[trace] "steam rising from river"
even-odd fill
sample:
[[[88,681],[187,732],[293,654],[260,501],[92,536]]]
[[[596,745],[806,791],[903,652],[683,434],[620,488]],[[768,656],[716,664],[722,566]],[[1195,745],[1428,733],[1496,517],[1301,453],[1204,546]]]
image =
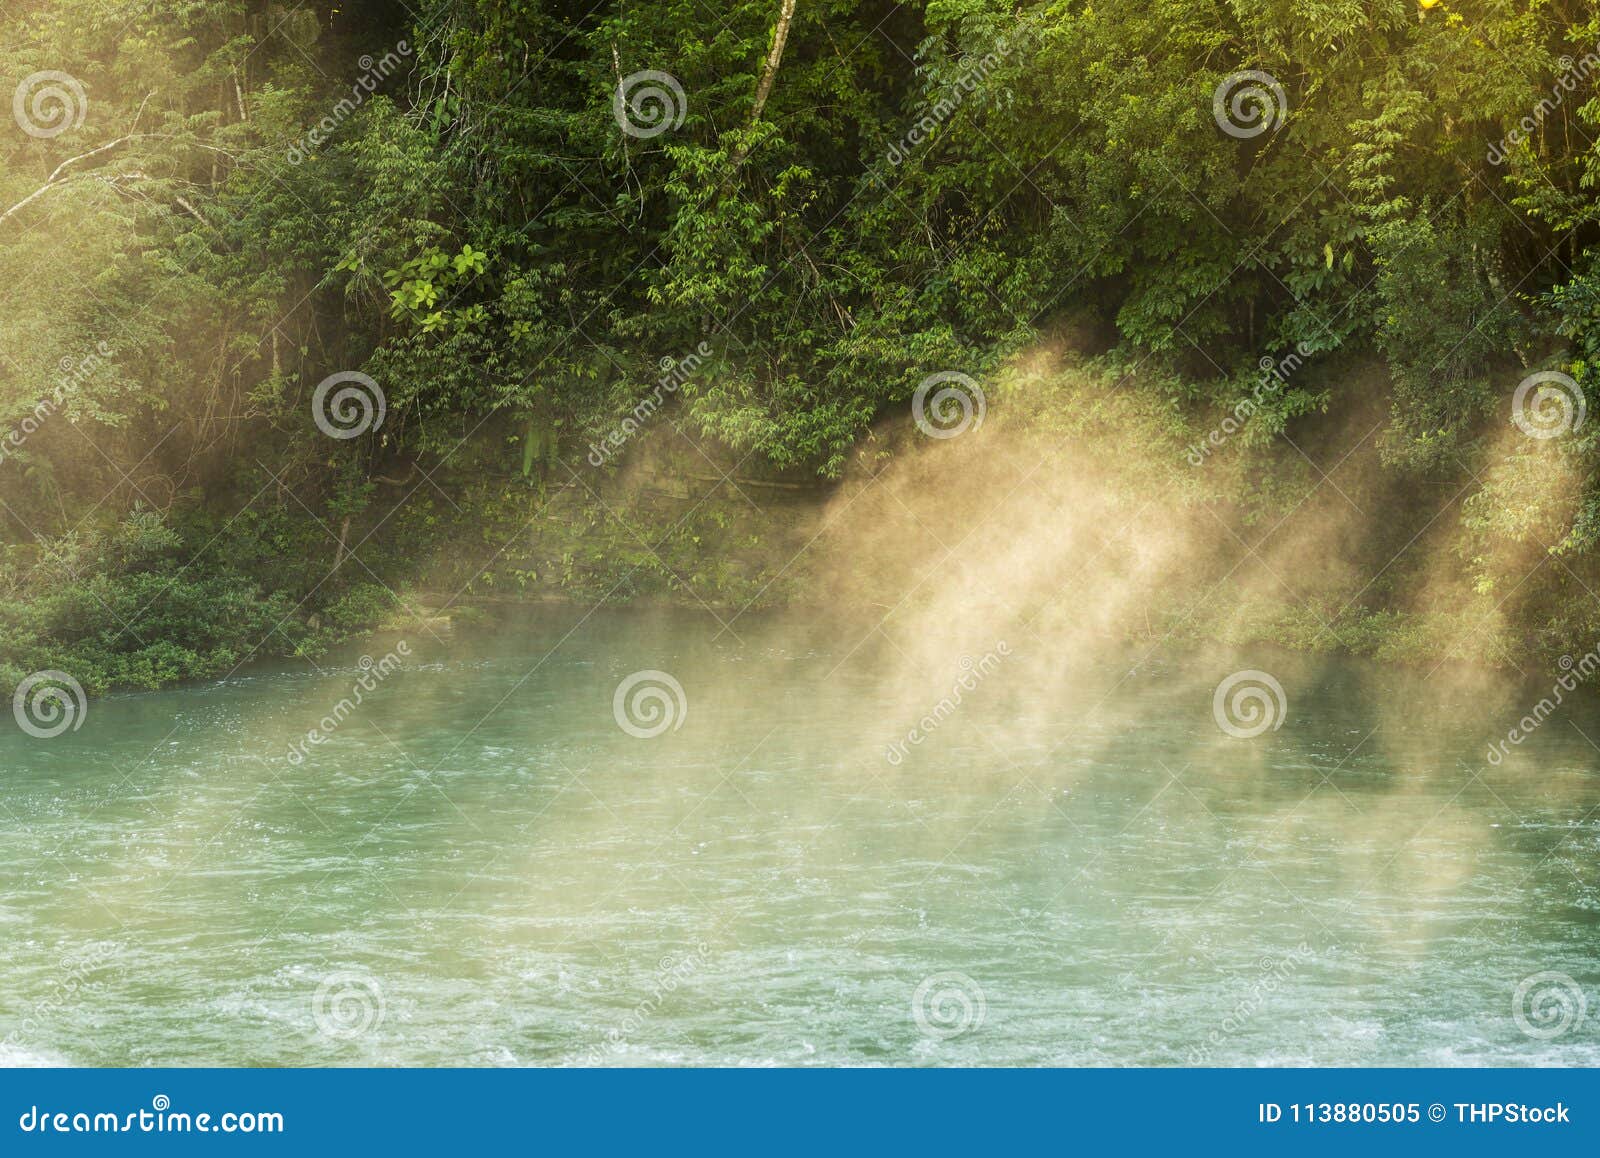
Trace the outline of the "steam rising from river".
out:
[[[1357,413],[1296,435],[1309,462],[1269,520],[1231,500],[1266,482],[1241,438],[1191,467],[1161,397],[1084,375],[1076,397],[1030,397],[1071,374],[1046,350],[996,392],[982,426],[948,439],[889,423],[800,533],[793,567],[816,600],[781,612],[534,605],[487,629],[411,624],[407,662],[346,715],[339,707],[364,672],[359,651],[250,669],[216,685],[96,700],[84,729],[32,747],[0,735],[19,827],[6,868],[31,888],[12,987],[47,999],[62,952],[91,937],[122,946],[106,978],[126,1039],[87,1023],[36,1045],[82,1061],[542,1062],[614,1056],[639,1061],[1176,1061],[1267,972],[1282,988],[1211,1060],[1412,1061],[1442,1040],[1494,1061],[1530,1056],[1507,1011],[1518,981],[1584,959],[1572,914],[1593,898],[1594,711],[1552,721],[1494,766],[1484,753],[1537,699],[1511,675],[1453,665],[1417,669],[1334,657],[1335,639],[1359,643],[1364,611],[1458,609],[1472,593],[1453,538],[1470,495],[1440,494],[1434,521],[1396,527],[1393,475],[1375,468],[1381,413]],[[1498,502],[1538,496],[1558,524],[1574,487],[1552,456],[1491,438],[1471,465]],[[936,1054],[909,1008],[920,983],[955,970],[983,988],[990,1022]],[[354,967],[382,986],[389,1018],[354,1043],[315,1036],[311,1008],[319,984]],[[1271,724],[1245,739],[1218,725],[1215,690],[1242,675]],[[296,763],[284,753],[332,710],[340,726]],[[666,716],[619,719],[646,676]],[[1511,589],[1480,628],[1492,632],[1519,602]],[[356,645],[401,656],[398,638]],[[155,999],[148,978],[175,977]]]
[[[909,776],[951,744],[988,746],[997,785],[1031,762],[1094,739],[1108,750],[1146,723],[1139,688],[1157,675],[1188,686],[1193,740],[1165,760],[1173,774],[1249,786],[1292,739],[1306,695],[1329,678],[1326,656],[1366,649],[1387,632],[1392,656],[1413,661],[1421,653],[1481,653],[1481,643],[1524,612],[1514,592],[1474,600],[1473,577],[1460,549],[1461,519],[1491,517],[1497,503],[1541,503],[1553,538],[1575,511],[1581,480],[1509,425],[1461,465],[1481,478],[1418,496],[1416,477],[1379,467],[1386,420],[1381,404],[1313,422],[1273,446],[1277,474],[1260,470],[1259,451],[1238,440],[1196,467],[1187,457],[1162,400],[1132,385],[1074,369],[1060,351],[1042,349],[1004,378],[984,421],[956,437],[929,438],[908,422],[882,426],[816,522],[816,545],[807,553],[808,585],[829,595],[822,615],[843,667],[866,667],[891,705],[880,730],[833,738],[875,773]],[[1358,700],[1377,726],[1351,731],[1347,749],[1322,754],[1333,787],[1323,820],[1348,827],[1351,850],[1385,844],[1408,800],[1431,798],[1443,777],[1518,798],[1538,774],[1524,755],[1492,773],[1484,756],[1486,741],[1528,710],[1521,675],[1452,661],[1403,666],[1342,660],[1338,672],[1364,674],[1342,693]],[[1275,673],[1288,688],[1285,728],[1245,742],[1229,735],[1210,720],[1213,688],[1242,666]],[[1415,777],[1392,785],[1396,814],[1340,815],[1339,770],[1376,754]],[[1498,570],[1531,568],[1543,544],[1506,541]],[[1540,779],[1542,798],[1557,791],[1580,803],[1581,784]],[[1408,656],[1396,614],[1410,616],[1408,629],[1429,642]],[[1252,508],[1236,498],[1262,486],[1285,492]],[[975,681],[969,673],[1003,647],[1003,660]],[[1306,823],[1300,802],[1286,802],[1285,823]],[[1440,751],[1440,730],[1460,738],[1459,750]],[[1431,823],[1458,824],[1449,805]],[[1395,513],[1427,508],[1407,525]]]

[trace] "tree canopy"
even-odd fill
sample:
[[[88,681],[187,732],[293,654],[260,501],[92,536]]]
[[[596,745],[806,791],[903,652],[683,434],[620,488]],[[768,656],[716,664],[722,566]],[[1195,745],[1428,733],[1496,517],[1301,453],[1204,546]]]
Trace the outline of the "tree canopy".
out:
[[[1514,388],[1532,370],[1555,370],[1596,401],[1600,269],[1595,265],[1600,12],[1578,2],[1071,0],[751,0],[576,4],[512,0],[403,0],[293,5],[244,0],[16,0],[0,23],[0,73],[15,90],[15,131],[0,132],[0,430],[0,497],[8,547],[0,589],[0,684],[69,650],[94,657],[95,683],[153,682],[231,665],[260,630],[297,649],[376,615],[375,576],[340,567],[353,531],[403,558],[366,515],[382,479],[465,467],[485,437],[499,440],[507,473],[533,477],[583,455],[680,361],[704,348],[696,373],[673,385],[676,418],[735,462],[830,479],[933,370],[989,374],[1071,321],[1093,356],[1142,371],[1129,389],[1155,392],[1198,432],[1232,406],[1265,357],[1381,363],[1387,469],[1421,478],[1449,475],[1508,422]],[[1460,549],[1487,598],[1507,583],[1494,544],[1538,540],[1581,574],[1600,534],[1593,421],[1555,442],[1517,444],[1474,487]],[[1370,377],[1291,376],[1248,419],[1257,440],[1372,398]],[[353,438],[328,438],[315,422],[313,392],[334,373],[380,383],[385,419]],[[1579,493],[1572,515],[1552,515],[1528,455],[1553,456]],[[332,560],[335,576],[306,575],[306,551]]]

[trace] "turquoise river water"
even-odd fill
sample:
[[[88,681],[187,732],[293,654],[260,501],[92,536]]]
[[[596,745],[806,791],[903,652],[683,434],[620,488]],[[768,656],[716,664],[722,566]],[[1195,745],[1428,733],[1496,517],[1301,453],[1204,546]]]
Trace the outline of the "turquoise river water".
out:
[[[1050,661],[1020,639],[911,745],[903,741],[967,669],[898,679],[893,649],[854,646],[857,636],[747,616],[729,635],[703,615],[539,610],[478,628],[383,637],[319,661],[251,667],[219,683],[91,700],[77,729],[47,740],[1,728],[0,1060],[16,1064],[1501,1064],[1600,1064],[1600,749],[1597,713],[1557,714],[1494,764],[1485,751],[1532,706],[1524,689],[1267,654]],[[1282,727],[1245,739],[1218,728],[1212,690],[1232,671],[1268,668],[1285,691]],[[618,686],[641,670],[672,675],[663,697],[615,705]],[[370,688],[319,745],[304,740],[365,679]]]

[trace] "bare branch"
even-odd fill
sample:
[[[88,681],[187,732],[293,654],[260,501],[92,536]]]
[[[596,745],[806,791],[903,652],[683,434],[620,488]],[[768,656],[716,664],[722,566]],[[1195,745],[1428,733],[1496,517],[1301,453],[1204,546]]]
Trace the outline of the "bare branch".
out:
[[[221,154],[238,163],[238,156],[228,150],[197,141],[186,140],[164,133],[129,133],[67,159],[60,164],[56,168],[39,188],[0,214],[0,224],[43,194],[69,183],[77,175],[65,173],[69,168],[88,159],[107,152],[130,141],[148,139],[181,141],[183,145]],[[136,177],[140,179],[148,179],[145,173],[114,175],[112,182],[120,178]],[[185,205],[187,209],[199,219],[199,215],[191,206]]]

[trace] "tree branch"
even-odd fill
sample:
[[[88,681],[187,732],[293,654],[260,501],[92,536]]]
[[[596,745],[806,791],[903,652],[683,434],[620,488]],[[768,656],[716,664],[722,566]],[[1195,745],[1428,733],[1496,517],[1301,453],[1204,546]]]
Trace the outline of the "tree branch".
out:
[[[172,134],[158,133],[129,133],[67,159],[59,164],[39,188],[0,214],[0,224],[5,221],[34,200],[53,189],[61,187],[68,183],[73,175],[64,175],[66,170],[78,163],[106,152],[130,141],[144,139],[178,140]],[[222,154],[237,162],[237,156],[227,150],[196,141],[183,141],[185,145]],[[199,214],[180,199],[179,203],[198,218]],[[119,175],[123,177],[135,176],[145,178],[145,173]]]

